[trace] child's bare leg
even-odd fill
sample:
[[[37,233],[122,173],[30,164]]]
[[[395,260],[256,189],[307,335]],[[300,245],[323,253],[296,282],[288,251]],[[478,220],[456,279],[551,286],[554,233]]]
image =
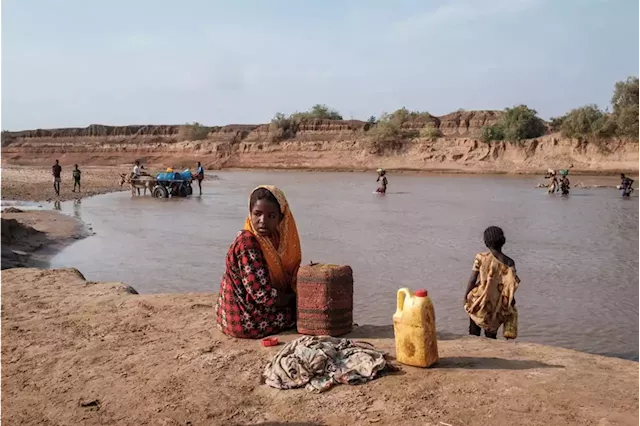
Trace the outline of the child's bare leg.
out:
[[[471,319],[470,318],[469,330],[469,334],[471,335],[480,336],[481,334],[481,328]]]

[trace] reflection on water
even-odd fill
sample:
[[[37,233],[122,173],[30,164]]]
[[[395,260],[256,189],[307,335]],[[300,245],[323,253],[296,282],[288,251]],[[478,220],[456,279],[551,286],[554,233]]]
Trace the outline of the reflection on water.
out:
[[[375,175],[352,173],[272,173],[226,172],[221,181],[205,181],[204,195],[181,199],[131,198],[130,193],[117,193],[86,199],[79,205],[63,205],[63,210],[81,215],[85,222],[91,222],[97,235],[73,244],[53,259],[53,266],[76,266],[89,280],[120,280],[128,283],[142,293],[160,292],[217,291],[224,266],[224,256],[247,214],[249,193],[257,184],[274,183],[286,192],[299,227],[303,248],[303,261],[351,264],[355,277],[355,322],[380,325],[389,324],[395,308],[395,292],[399,287],[427,288],[434,301],[439,331],[464,334],[469,323],[460,303],[476,252],[483,250],[482,231],[491,224],[503,227],[507,238],[506,253],[515,259],[522,282],[517,294],[521,340],[562,346],[591,352],[638,359],[638,198],[623,200],[615,189],[573,189],[571,197],[548,196],[545,189],[533,189],[539,179],[525,178],[446,176],[390,176],[389,192],[383,197],[371,194],[376,187]]]

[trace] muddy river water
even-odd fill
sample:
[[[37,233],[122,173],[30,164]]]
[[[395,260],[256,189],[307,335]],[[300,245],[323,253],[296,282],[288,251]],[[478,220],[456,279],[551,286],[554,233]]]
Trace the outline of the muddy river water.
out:
[[[124,281],[143,293],[178,292],[218,292],[226,251],[246,218],[248,197],[252,188],[261,183],[277,184],[286,192],[298,225],[303,249],[303,260],[352,265],[355,281],[355,321],[360,324],[390,325],[395,306],[397,288],[427,288],[435,304],[438,330],[465,335],[469,321],[462,308],[463,291],[470,274],[474,255],[483,249],[482,232],[489,224],[503,227],[508,241],[504,251],[515,260],[522,283],[516,295],[519,311],[521,340],[638,360],[638,197],[623,200],[613,189],[575,189],[570,197],[550,196],[534,186],[541,178],[457,176],[390,176],[389,193],[385,196],[374,195],[375,175],[358,173],[220,172],[220,180],[206,180],[204,194],[187,199],[165,200],[133,197],[127,192],[104,195],[62,205],[62,210],[90,224],[96,235],[68,246],[52,260],[52,267],[74,266],[90,280]]]

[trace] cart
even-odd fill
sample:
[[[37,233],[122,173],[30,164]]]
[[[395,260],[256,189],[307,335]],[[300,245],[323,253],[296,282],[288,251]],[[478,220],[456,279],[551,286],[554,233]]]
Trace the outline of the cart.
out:
[[[184,172],[169,172],[159,173],[156,177],[156,184],[152,191],[152,196],[155,198],[182,197],[186,197],[192,194],[193,191],[192,186],[193,176],[189,170],[185,170]]]

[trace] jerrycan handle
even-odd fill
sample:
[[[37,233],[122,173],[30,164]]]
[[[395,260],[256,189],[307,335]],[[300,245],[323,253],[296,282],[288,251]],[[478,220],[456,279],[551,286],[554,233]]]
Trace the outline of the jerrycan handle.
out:
[[[397,309],[398,311],[402,311],[404,306],[404,303],[406,298],[411,296],[410,290],[407,288],[402,288],[398,290],[397,295]]]

